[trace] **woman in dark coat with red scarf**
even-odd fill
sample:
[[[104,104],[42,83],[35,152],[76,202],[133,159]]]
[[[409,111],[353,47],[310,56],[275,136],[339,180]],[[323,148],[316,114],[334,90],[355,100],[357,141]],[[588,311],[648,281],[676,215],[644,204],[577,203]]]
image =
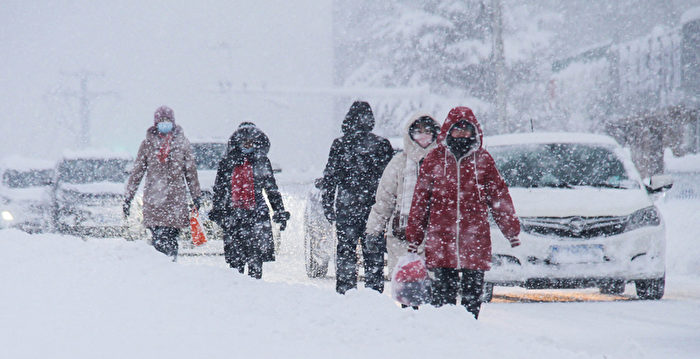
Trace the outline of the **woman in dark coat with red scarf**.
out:
[[[491,254],[490,227],[487,219],[490,212],[501,231],[514,247],[520,244],[518,238],[520,227],[506,183],[500,175],[490,154],[482,146],[483,131],[470,108],[457,106],[449,112],[437,140],[438,146],[425,157],[421,165],[412,201],[406,233],[410,251],[414,252],[421,243],[425,242],[426,265],[433,275],[433,304],[439,306],[446,304],[456,304],[458,295],[462,296],[461,303],[477,318],[479,313],[485,272],[490,268]]]
[[[270,161],[267,156],[270,146],[269,138],[251,122],[243,122],[230,138],[226,154],[219,164],[214,187],[213,207],[209,217],[221,226],[224,232],[224,242],[225,260],[233,268],[237,269],[240,273],[244,273],[247,264],[249,276],[259,279],[262,277],[262,264],[266,261],[274,261],[274,246],[268,206],[263,195],[264,190],[275,214],[272,219],[280,225],[280,230],[284,230],[290,215],[284,209],[282,198],[277,186]]]

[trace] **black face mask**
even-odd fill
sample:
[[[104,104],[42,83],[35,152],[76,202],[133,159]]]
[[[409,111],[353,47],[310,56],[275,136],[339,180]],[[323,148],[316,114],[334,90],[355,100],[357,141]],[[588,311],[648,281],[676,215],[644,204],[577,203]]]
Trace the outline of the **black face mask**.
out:
[[[450,150],[454,153],[456,157],[460,158],[467,153],[472,149],[476,142],[476,136],[468,137],[469,138],[463,137],[457,138],[447,135],[446,142]]]

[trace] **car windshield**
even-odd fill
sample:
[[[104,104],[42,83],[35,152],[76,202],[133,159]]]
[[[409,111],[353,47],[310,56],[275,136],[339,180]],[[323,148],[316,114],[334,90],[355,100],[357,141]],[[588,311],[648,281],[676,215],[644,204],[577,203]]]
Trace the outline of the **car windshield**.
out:
[[[65,160],[59,166],[58,171],[59,181],[75,184],[101,182],[125,182],[127,179],[129,166],[131,161],[124,159],[76,159],[72,160]]]
[[[32,169],[30,170],[7,170],[4,172],[2,180],[4,185],[11,188],[25,188],[39,186],[48,186],[53,176],[53,169]]]
[[[560,143],[556,144],[536,144],[496,146],[488,148],[502,176],[510,187],[547,187],[570,188],[574,186],[585,186],[615,188],[630,188],[637,183],[630,180],[623,164],[610,148],[586,144],[573,144]]]
[[[192,151],[195,158],[196,166],[198,170],[217,170],[219,162],[225,153],[227,144],[214,142],[212,143],[195,143],[191,145]]]

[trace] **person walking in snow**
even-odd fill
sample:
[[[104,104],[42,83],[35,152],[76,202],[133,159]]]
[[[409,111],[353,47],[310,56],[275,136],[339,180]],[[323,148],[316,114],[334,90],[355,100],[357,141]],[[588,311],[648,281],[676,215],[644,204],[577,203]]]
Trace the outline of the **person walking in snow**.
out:
[[[274,261],[274,245],[268,205],[263,194],[263,189],[274,211],[273,220],[280,224],[280,231],[284,230],[291,215],[284,210],[283,201],[274,177],[271,163],[267,156],[270,146],[269,138],[251,122],[243,122],[229,139],[227,152],[219,163],[214,188],[213,208],[209,216],[224,230],[224,249],[226,263],[243,274],[248,266],[248,275],[257,279],[262,278],[263,262]]]
[[[345,117],[342,126],[343,137],[334,139],[323,175],[322,201],[325,215],[329,222],[335,222],[338,242],[336,256],[336,291],[341,294],[357,286],[357,243],[361,243],[365,267],[365,286],[381,292],[383,288],[383,258],[385,250],[383,241],[364,236],[368,216],[375,199],[376,188],[383,171],[393,155],[393,148],[388,140],[371,133],[374,126],[374,118],[370,105],[363,101],[356,101],[351,106]]]
[[[189,140],[185,136],[182,127],[176,124],[173,110],[166,106],[161,106],[154,112],[154,125],[147,129],[145,140],[140,145],[135,163],[127,184],[123,210],[125,217],[129,216],[131,203],[143,177],[146,176],[143,199],[143,224],[152,232],[154,248],[176,260],[178,251],[177,238],[181,229],[189,225],[189,214],[187,188],[194,205],[194,210],[199,210],[201,193],[196,167]]]
[[[519,245],[520,225],[506,184],[500,175],[490,154],[482,146],[483,132],[471,109],[467,107],[456,107],[451,110],[441,128],[436,148],[427,155],[421,164],[411,206],[406,233],[410,251],[415,253],[420,244],[425,243],[426,266],[432,275],[432,305],[457,304],[457,296],[461,293],[461,304],[478,319],[484,280],[484,272],[490,268],[491,254],[490,231],[488,216],[490,212],[501,231],[514,247]]]
[[[397,263],[397,259],[407,253],[408,245],[405,236],[405,232],[415,185],[417,180],[419,166],[422,160],[436,145],[436,141],[440,126],[429,114],[419,114],[414,116],[406,123],[403,133],[404,150],[393,157],[385,169],[383,173],[376,192],[375,203],[372,207],[367,224],[366,235],[374,241],[382,241],[386,232],[387,265],[390,275]]]

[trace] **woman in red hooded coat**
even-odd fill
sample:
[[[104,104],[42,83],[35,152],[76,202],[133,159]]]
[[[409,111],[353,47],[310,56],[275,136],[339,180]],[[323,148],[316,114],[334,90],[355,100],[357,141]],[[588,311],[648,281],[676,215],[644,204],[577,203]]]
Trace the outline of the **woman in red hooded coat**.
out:
[[[489,211],[500,229],[513,247],[520,244],[518,238],[520,227],[507,186],[499,173],[491,156],[482,146],[483,132],[471,109],[464,107],[456,107],[449,112],[437,140],[438,146],[425,157],[420,168],[411,206],[406,233],[409,249],[413,251],[425,241],[426,266],[431,272],[433,279],[432,292],[434,305],[456,304],[458,293],[462,298],[461,302],[477,319],[481,303],[480,299],[483,289],[484,272],[490,268],[491,254],[490,229],[488,218]]]

